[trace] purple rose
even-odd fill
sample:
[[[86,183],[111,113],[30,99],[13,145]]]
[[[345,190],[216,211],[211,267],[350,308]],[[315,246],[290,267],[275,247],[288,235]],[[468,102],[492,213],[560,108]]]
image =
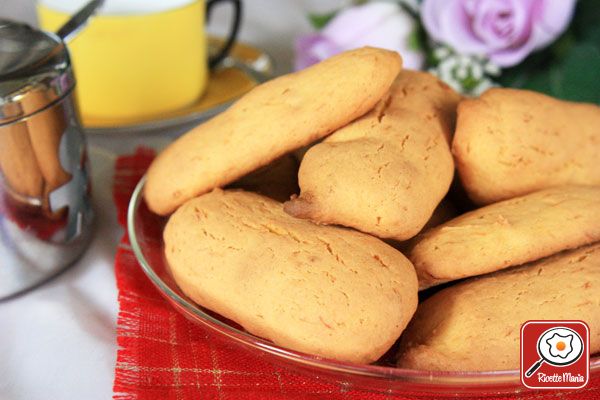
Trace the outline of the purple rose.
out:
[[[567,28],[572,17],[576,0],[424,0],[421,9],[422,22],[432,39],[448,45],[459,53],[485,55],[493,62],[502,67],[509,67],[518,64],[533,51],[544,47],[551,43]]]
[[[423,54],[409,47],[409,37],[416,28],[416,23],[412,17],[396,4],[388,2],[372,2],[363,5],[346,8],[337,14],[325,27],[321,32],[300,37],[296,43],[296,69],[301,69],[344,51],[365,46],[371,46],[383,48],[399,52],[403,59],[403,64],[405,68],[419,69],[423,62]]]

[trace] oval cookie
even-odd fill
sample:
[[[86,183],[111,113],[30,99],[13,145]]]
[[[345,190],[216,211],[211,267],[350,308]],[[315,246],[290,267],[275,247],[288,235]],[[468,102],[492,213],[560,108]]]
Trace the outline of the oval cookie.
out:
[[[416,268],[421,289],[440,283],[490,272],[542,258],[564,250],[574,248],[600,240],[600,187],[584,186],[564,186],[544,190],[520,197],[493,204],[462,215],[428,231],[416,238],[409,256]]]
[[[253,334],[270,339],[276,344],[296,350],[349,362],[368,363],[375,361],[395,342],[413,314],[417,304],[417,279],[411,263],[399,252],[374,237],[342,228],[315,225],[308,221],[296,219],[284,213],[281,204],[259,195],[245,192],[217,190],[186,202],[170,218],[164,232],[165,254],[176,282],[187,295],[199,304],[237,322]]]
[[[583,320],[590,326],[590,354],[600,351],[600,244],[596,244],[562,253],[549,258],[480,278],[475,278],[440,291],[421,304],[400,342],[398,367],[428,370],[473,371],[519,369],[520,325],[529,320]]]
[[[600,152],[600,107],[596,105],[563,101],[538,93],[524,90],[495,88],[487,91],[479,98],[464,100],[459,105],[456,131],[452,147],[461,181],[472,200],[479,204],[488,204],[553,186],[569,184],[600,185],[600,168],[597,163]]]
[[[144,195],[149,208],[157,214],[168,215],[188,199],[226,185],[291,151],[318,140],[370,110],[386,93],[401,68],[401,57],[395,52],[367,47],[342,53],[304,70],[277,78],[258,86],[242,97],[226,111],[193,129],[166,148],[154,161],[148,171]]]
[[[370,113],[340,129],[320,143],[309,149],[302,160],[299,173],[300,196],[286,203],[285,210],[293,216],[312,220],[319,223],[344,225],[384,238],[406,240],[416,235],[430,218],[434,210],[447,192],[452,181],[454,166],[448,143],[454,124],[455,112],[460,96],[431,74],[406,70],[401,72],[393,85],[387,98],[383,99]]]

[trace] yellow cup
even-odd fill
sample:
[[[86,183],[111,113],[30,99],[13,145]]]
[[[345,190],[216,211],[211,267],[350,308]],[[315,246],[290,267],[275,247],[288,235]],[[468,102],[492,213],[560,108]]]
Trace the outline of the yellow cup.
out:
[[[108,0],[104,7],[68,45],[70,51],[77,83],[77,97],[80,111],[84,118],[107,119],[125,123],[156,116],[190,105],[201,97],[207,84],[209,69],[205,23],[206,14],[217,1],[191,0],[169,0],[142,2],[138,0],[113,0],[113,8]],[[41,28],[55,32],[86,1],[78,0],[38,0],[37,9]],[[231,47],[239,26],[240,0],[233,2],[236,7],[235,18],[230,36],[217,56],[222,59]]]

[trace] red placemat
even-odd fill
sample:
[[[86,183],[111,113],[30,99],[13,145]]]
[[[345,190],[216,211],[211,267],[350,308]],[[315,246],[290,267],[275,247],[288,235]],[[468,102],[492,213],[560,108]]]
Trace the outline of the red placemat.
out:
[[[347,385],[338,384],[322,381],[315,377],[297,374],[272,364],[239,348],[231,347],[219,340],[215,340],[201,328],[187,320],[170,306],[146,277],[138,265],[125,234],[116,253],[115,270],[118,289],[119,310],[117,332],[118,352],[115,372],[114,399],[158,399],[162,400],[213,399],[364,399],[382,400],[387,399],[406,399],[409,397],[353,390],[349,390]],[[120,224],[125,226],[127,205],[134,188],[154,157],[153,150],[141,148],[134,154],[120,157],[116,162],[113,192]],[[521,397],[527,399],[574,399],[583,400],[600,399],[600,383],[598,377],[589,383],[587,388],[577,392],[531,392]],[[502,396],[495,399],[511,399],[513,396]]]

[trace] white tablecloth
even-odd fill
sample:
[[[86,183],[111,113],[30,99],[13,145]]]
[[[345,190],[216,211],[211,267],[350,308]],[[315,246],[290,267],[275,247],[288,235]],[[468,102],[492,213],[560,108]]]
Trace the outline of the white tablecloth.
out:
[[[92,148],[91,154],[92,174],[94,185],[94,201],[97,223],[95,236],[88,250],[80,261],[60,276],[37,289],[13,300],[0,304],[0,398],[5,399],[108,399],[111,395],[114,365],[116,354],[115,332],[117,308],[113,262],[116,246],[122,232],[117,223],[111,197],[112,153]]]
[[[71,268],[55,279],[32,292],[11,301],[0,303],[0,400],[40,400],[83,399],[90,400],[111,398],[116,353],[115,330],[118,307],[113,265],[115,249],[122,232],[116,221],[111,192],[112,165],[116,154],[129,152],[138,144],[160,146],[165,140],[163,135],[155,135],[149,138],[96,137],[90,138],[94,202],[97,214],[95,237],[85,255]],[[293,38],[300,32],[309,30],[305,17],[307,11],[325,11],[345,2],[342,0],[246,0],[244,22],[241,34],[242,41],[261,46],[274,56],[279,73],[286,71],[291,67]],[[0,0],[0,17],[14,18],[31,22],[35,22],[33,0]],[[210,30],[214,33],[225,33],[227,24],[227,11],[224,7],[213,15]]]

